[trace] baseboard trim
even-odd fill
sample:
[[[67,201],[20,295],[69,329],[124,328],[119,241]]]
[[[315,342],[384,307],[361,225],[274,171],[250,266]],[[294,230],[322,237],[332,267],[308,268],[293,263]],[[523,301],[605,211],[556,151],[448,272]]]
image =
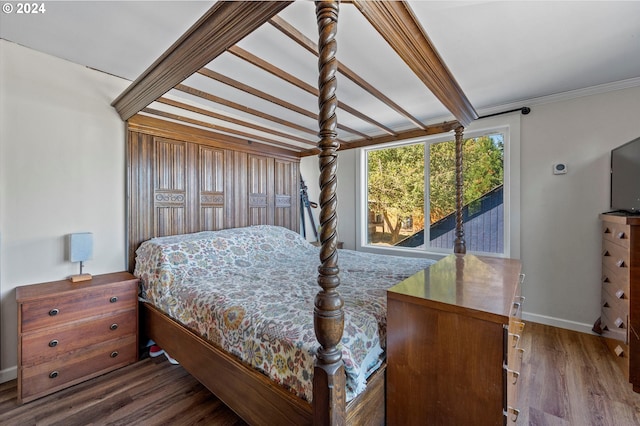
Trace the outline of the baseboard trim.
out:
[[[9,368],[8,369],[0,370],[0,383],[4,383],[17,378],[17,368],[18,367],[14,366]]]
[[[597,334],[592,331],[593,324],[581,323],[564,319],[543,315],[531,313],[523,312],[522,318],[523,320],[562,328],[580,332],[591,334]]]

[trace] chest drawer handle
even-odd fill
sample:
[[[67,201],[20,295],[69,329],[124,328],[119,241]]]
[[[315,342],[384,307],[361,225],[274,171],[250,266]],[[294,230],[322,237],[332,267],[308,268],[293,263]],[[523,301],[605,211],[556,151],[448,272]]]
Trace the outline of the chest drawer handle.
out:
[[[60,341],[53,339],[55,340],[50,341],[48,345],[49,347],[53,347],[52,348],[57,346],[59,342]]]
[[[517,345],[520,339],[520,334],[508,333],[512,338],[513,339],[512,346],[513,347],[515,348]]]
[[[110,303],[114,303],[118,301],[118,297],[114,296],[113,296],[109,299]]]
[[[49,316],[55,316],[59,313],[59,309],[55,308],[53,309],[52,309],[48,312]]]
[[[620,299],[623,299],[624,297],[624,290],[621,289],[616,292],[616,297]]]
[[[118,351],[113,351],[110,355],[111,358],[115,358],[119,355]]]
[[[49,373],[49,378],[53,379],[58,377],[59,376],[59,372],[57,371],[53,371]]]
[[[619,317],[614,321],[615,325],[619,328],[623,328],[624,326],[624,321],[620,318]]]
[[[110,325],[110,330],[114,331],[115,330],[118,328],[118,324],[116,323]]]
[[[625,267],[625,263],[623,259],[619,259],[616,263],[617,266],[621,268],[624,267]]]
[[[623,239],[625,238],[625,234],[624,232],[620,232],[617,234],[617,238],[619,239]]]
[[[510,420],[515,423],[517,420],[520,413],[520,410],[517,409],[512,407],[508,407],[508,408],[509,409],[502,414],[506,417],[509,417],[510,415]]]

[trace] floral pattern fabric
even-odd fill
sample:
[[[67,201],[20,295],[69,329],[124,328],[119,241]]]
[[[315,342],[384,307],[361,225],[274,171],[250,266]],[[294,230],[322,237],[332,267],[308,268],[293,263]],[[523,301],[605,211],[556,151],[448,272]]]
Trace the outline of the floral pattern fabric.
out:
[[[269,376],[274,381],[307,401],[311,401],[314,354],[318,347],[313,326],[314,299],[320,288],[316,281],[320,249],[307,242],[299,234],[281,227],[261,225],[250,227],[155,238],[143,243],[137,251],[135,275],[141,279],[141,297],[204,338]],[[371,254],[339,249],[338,258],[340,282],[338,289],[344,301],[345,327],[340,345],[347,378],[347,400],[351,399],[364,389],[367,376],[380,365],[386,340],[386,289],[432,264],[433,260]]]

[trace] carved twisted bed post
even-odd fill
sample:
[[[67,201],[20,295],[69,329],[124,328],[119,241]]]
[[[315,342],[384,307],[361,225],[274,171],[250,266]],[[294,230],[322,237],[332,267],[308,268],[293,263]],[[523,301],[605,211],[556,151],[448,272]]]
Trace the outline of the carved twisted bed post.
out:
[[[336,109],[338,104],[336,93],[337,86],[336,75],[338,65],[336,57],[337,44],[335,40],[339,7],[339,1],[317,1],[316,8],[319,36],[319,81],[319,147],[321,151],[319,155],[320,179],[320,237],[321,243],[320,258],[321,264],[318,269],[318,283],[322,288],[315,297],[314,328],[320,347],[316,356],[313,383],[314,390],[313,403],[314,425],[335,425],[344,424],[346,419],[346,407],[345,374],[341,353],[337,346],[343,334],[344,322],[343,301],[336,288],[340,285],[337,250],[336,179],[338,142],[336,129],[337,125]]]
[[[466,244],[464,236],[463,217],[463,135],[464,128],[460,126],[455,129],[455,164],[456,208],[456,225],[454,247],[454,253],[462,254],[466,253]]]

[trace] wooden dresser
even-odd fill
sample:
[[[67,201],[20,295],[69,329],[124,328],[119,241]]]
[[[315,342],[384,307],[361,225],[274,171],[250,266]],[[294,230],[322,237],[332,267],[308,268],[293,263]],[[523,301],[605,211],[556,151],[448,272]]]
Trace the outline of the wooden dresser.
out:
[[[607,343],[627,377],[632,384],[634,392],[640,392],[640,233],[640,216],[630,216],[612,213],[599,215],[602,222],[602,271],[601,278],[602,282],[601,315],[599,322],[599,327]]]
[[[18,403],[27,402],[137,361],[138,355],[138,280],[127,271],[95,276],[92,280],[76,283],[66,280],[16,287],[16,298],[18,305]]]
[[[519,412],[516,406],[520,366],[523,350],[519,346],[524,324],[520,321],[522,301],[520,290],[522,281],[521,264],[518,260],[467,255],[451,255],[388,290],[387,369],[387,424],[391,426],[427,424],[442,425],[501,425],[514,422]]]

